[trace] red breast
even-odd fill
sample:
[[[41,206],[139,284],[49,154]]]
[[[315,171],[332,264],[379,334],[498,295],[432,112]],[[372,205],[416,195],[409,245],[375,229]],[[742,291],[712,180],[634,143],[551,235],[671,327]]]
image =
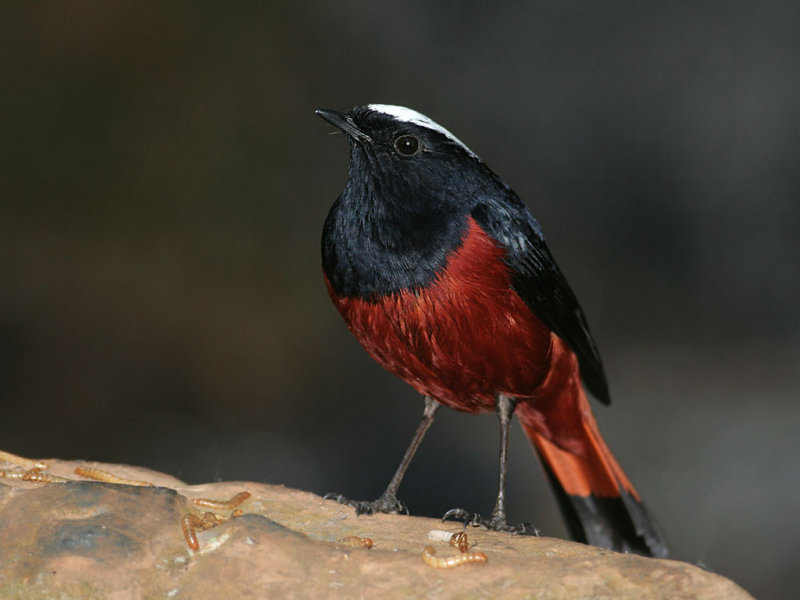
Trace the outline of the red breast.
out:
[[[337,297],[328,282],[329,293],[351,331],[372,357],[385,368],[411,385],[421,394],[433,397],[449,407],[473,413],[493,410],[496,394],[503,393],[518,397],[530,397],[547,379],[553,351],[554,336],[535,316],[511,286],[509,270],[503,261],[504,251],[493,242],[474,220],[470,219],[461,245],[451,253],[445,267],[428,287],[415,291],[409,290],[372,300]]]

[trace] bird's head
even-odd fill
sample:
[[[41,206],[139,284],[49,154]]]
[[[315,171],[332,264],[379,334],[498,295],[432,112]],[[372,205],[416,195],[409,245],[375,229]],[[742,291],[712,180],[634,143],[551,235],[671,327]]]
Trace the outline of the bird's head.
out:
[[[497,183],[497,178],[469,148],[448,130],[419,112],[400,106],[381,104],[371,104],[357,107],[345,113],[323,108],[315,112],[347,135],[351,145],[351,161],[347,186],[344,195],[373,196],[415,212],[432,208],[451,209],[469,200],[464,195],[475,197]]]

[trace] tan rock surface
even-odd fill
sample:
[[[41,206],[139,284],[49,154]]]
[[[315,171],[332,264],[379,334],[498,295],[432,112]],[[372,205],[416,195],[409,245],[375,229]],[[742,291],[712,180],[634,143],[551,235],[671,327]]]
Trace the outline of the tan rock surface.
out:
[[[685,563],[623,555],[557,539],[522,537],[470,529],[468,533],[475,550],[487,554],[488,562],[445,570],[431,568],[420,559],[423,546],[433,545],[439,557],[454,556],[458,550],[426,538],[430,530],[460,531],[460,526],[431,519],[389,515],[355,517],[353,511],[313,494],[272,485],[232,482],[188,486],[168,475],[121,465],[93,465],[124,478],[149,481],[161,487],[146,487],[86,481],[73,473],[80,463],[49,460],[47,472],[73,480],[61,483],[40,483],[0,477],[0,598],[38,599],[149,598],[188,599],[219,598],[663,598],[750,599],[749,595],[729,580]],[[202,497],[225,500],[244,490],[252,495],[240,505],[243,514],[197,534],[199,551],[189,550],[180,523],[186,514],[202,515],[207,509],[195,507],[190,499]],[[371,549],[346,547],[335,542],[347,536],[369,537],[374,541]],[[214,511],[228,518],[232,509]],[[16,471],[0,464],[7,475]]]

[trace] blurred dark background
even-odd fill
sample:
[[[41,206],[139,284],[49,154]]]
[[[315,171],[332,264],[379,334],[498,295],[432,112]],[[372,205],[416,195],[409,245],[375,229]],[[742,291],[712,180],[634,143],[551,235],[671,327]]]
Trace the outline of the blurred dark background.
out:
[[[264,481],[365,499],[377,497],[389,479],[421,415],[422,399],[371,362],[344,327],[322,284],[318,244],[322,221],[346,179],[347,145],[312,110],[375,102],[410,105],[450,128],[512,185],[538,216],[560,263],[580,297],[604,354],[615,404],[595,409],[605,435],[672,541],[676,556],[732,577],[761,599],[786,596],[797,589],[799,475],[800,243],[800,5],[796,2],[404,2],[191,4],[92,2],[25,3],[1,9],[0,48],[0,449],[36,457],[79,458],[146,465],[194,483],[215,479]],[[445,411],[432,428],[400,491],[414,513],[435,516],[456,505],[489,512],[496,484],[497,420]],[[509,491],[511,519],[532,521],[548,535],[565,535],[557,510],[523,435],[515,428]]]

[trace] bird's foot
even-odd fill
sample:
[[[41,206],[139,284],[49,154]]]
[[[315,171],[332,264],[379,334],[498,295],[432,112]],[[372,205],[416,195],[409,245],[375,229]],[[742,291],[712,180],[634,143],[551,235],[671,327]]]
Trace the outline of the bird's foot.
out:
[[[461,508],[454,508],[446,512],[442,518],[443,521],[448,520],[461,521],[465,526],[470,525],[494,531],[499,531],[519,535],[524,535],[539,536],[540,532],[534,526],[529,523],[525,522],[515,525],[509,525],[504,514],[493,513],[489,518],[484,517],[477,513]]]
[[[350,499],[340,494],[334,493],[327,493],[322,497],[325,499],[333,500],[341,504],[353,507],[357,515],[369,515],[377,513],[400,514],[410,514],[407,506],[394,495],[385,493],[375,500],[371,501],[362,501]]]

